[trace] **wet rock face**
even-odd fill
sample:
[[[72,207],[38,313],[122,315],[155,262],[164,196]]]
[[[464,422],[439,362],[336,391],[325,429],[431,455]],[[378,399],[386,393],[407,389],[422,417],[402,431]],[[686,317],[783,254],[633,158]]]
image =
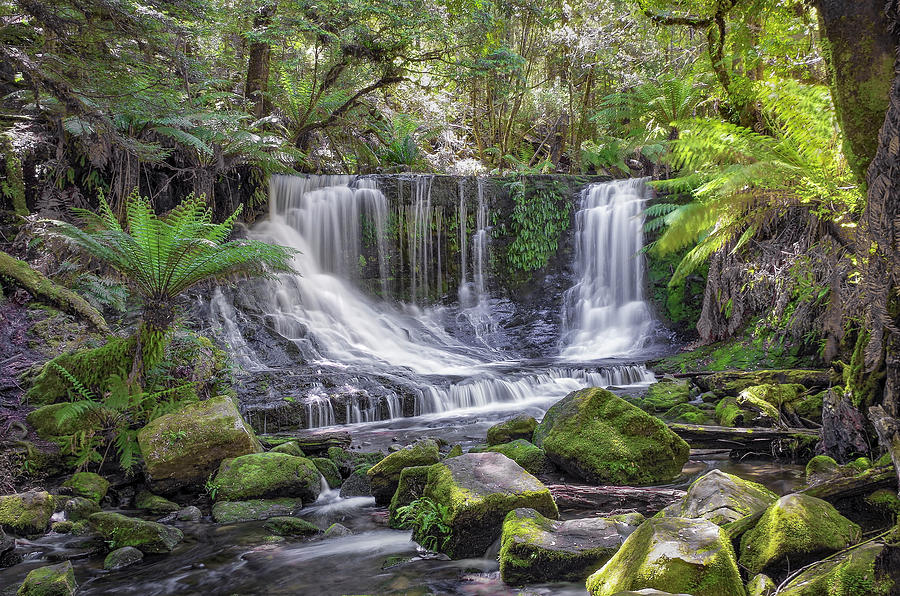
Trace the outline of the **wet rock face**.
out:
[[[125,546],[111,552],[105,557],[103,568],[110,571],[116,571],[132,565],[139,562],[143,559],[143,553],[136,548],[129,546]]]
[[[14,533],[26,535],[40,534],[46,531],[55,509],[53,497],[45,491],[31,491],[22,493],[0,496],[0,528]]]
[[[554,471],[555,467],[546,455],[543,449],[537,447],[530,442],[524,439],[518,439],[513,441],[484,448],[473,448],[470,452],[483,452],[487,451],[500,453],[510,458],[530,473],[537,475],[547,474]]]
[[[533,434],[536,446],[543,448],[550,460],[564,470],[588,482],[597,484],[636,485],[667,481],[677,476],[688,459],[689,446],[661,421],[604,389],[590,388],[571,393],[550,408]]]
[[[766,508],[778,499],[777,495],[763,486],[717,470],[713,470],[692,483],[685,496],[681,501],[666,508],[661,512],[660,517],[670,516],[675,517],[704,519],[720,525],[732,522]]]
[[[592,596],[609,596],[622,592],[650,589],[687,593],[697,596],[746,596],[731,543],[724,530],[712,523],[704,520],[677,518],[654,518],[646,521],[626,539],[621,548],[603,567],[588,578],[586,587]]]
[[[861,536],[860,527],[843,516],[828,502],[802,493],[795,493],[783,497],[769,506],[755,527],[744,534],[740,546],[740,563],[752,573],[757,573],[768,568],[775,568],[789,560],[792,567],[796,567],[821,555],[840,550],[858,542]]]
[[[177,544],[184,538],[183,533],[177,528],[157,523],[129,517],[121,514],[108,512],[100,512],[90,516],[89,523],[96,532],[115,549],[127,546],[132,546],[145,553],[164,553],[172,551]]]
[[[226,460],[222,462],[213,482],[216,488],[216,500],[229,501],[237,501],[251,499],[285,497],[299,498],[308,503],[315,501],[321,490],[320,474],[315,465],[308,459],[280,453],[269,452],[249,454]]]
[[[532,509],[516,509],[508,514],[504,522],[501,540],[500,568],[502,580],[511,585],[557,581],[583,581],[612,557],[626,539],[644,519],[639,513],[617,518],[596,518],[562,521],[551,520]]]
[[[138,434],[138,440],[145,463],[146,475],[154,492],[168,494],[183,488],[200,488],[217,469],[223,460],[262,451],[261,446],[252,431],[244,421],[231,398],[220,396],[190,405],[180,411],[157,418],[142,429]]]
[[[299,499],[283,498],[281,499],[257,499],[233,502],[223,501],[217,502],[212,509],[212,517],[218,523],[232,523],[267,519],[282,516],[291,516],[302,510],[303,502]]]

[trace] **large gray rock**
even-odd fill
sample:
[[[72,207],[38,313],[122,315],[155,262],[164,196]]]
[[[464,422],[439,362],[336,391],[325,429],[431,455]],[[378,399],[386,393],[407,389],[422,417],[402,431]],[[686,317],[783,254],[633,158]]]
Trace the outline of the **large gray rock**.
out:
[[[0,528],[14,533],[26,535],[40,534],[46,531],[55,509],[53,497],[45,491],[29,491],[25,492],[0,496]]]
[[[587,579],[587,588],[592,596],[610,596],[617,593],[648,588],[687,593],[696,596],[745,596],[745,590],[730,540],[723,529],[709,521],[683,518],[654,518],[646,521],[626,539],[619,551],[599,570]]]
[[[101,512],[90,515],[89,522],[92,528],[114,549],[129,546],[135,547],[145,553],[164,553],[172,551],[183,538],[183,533],[177,528],[153,522],[130,517],[118,513],[106,512]]]
[[[504,455],[492,452],[466,454],[429,466],[422,499],[416,501],[424,506],[442,507],[443,524],[450,529],[446,535],[433,525],[425,525],[420,515],[412,523],[416,541],[455,558],[480,557],[500,535],[504,518],[511,511],[518,508],[531,508],[548,517],[558,518],[558,512],[549,490],[537,479]],[[391,511],[392,517],[398,512]]]
[[[664,516],[705,519],[719,525],[732,522],[766,508],[778,499],[778,495],[761,485],[718,470],[713,470],[692,483],[682,500],[667,507],[659,514],[660,518]]]
[[[532,509],[516,509],[508,514],[503,525],[500,554],[500,569],[502,581],[512,585],[558,581],[582,581],[599,568],[615,554],[625,540],[645,519],[639,514],[609,518],[592,518],[562,521],[551,520]]]
[[[132,565],[139,562],[143,559],[143,553],[136,548],[127,546],[111,551],[104,560],[104,569],[110,571],[116,571]]]
[[[138,434],[138,440],[145,465],[147,478],[153,491],[162,494],[169,494],[183,488],[201,488],[223,460],[262,451],[262,447],[251,429],[242,418],[233,400],[225,395],[188,405],[178,412],[162,416],[147,424]]]

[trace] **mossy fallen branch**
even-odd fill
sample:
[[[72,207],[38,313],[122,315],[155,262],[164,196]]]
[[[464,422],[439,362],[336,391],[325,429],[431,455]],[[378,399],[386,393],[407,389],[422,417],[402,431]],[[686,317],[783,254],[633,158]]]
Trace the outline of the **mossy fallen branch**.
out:
[[[4,252],[0,251],[0,276],[10,277],[17,284],[35,296],[45,299],[66,311],[84,318],[98,330],[104,333],[110,332],[106,322],[101,313],[79,295],[49,279],[25,262],[15,258]]]

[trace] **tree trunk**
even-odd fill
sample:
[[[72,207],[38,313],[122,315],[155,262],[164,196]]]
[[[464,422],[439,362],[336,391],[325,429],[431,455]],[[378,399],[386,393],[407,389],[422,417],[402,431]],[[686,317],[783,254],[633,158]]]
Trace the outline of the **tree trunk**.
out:
[[[867,167],[875,155],[878,145],[877,132],[883,123],[888,104],[888,96],[894,72],[895,41],[889,30],[884,0],[818,0],[822,45],[832,80],[830,86],[839,121],[845,137],[845,151],[852,168],[860,180],[864,180]]]
[[[269,111],[269,103],[265,95],[268,90],[271,54],[271,47],[267,41],[260,39],[254,39],[249,48],[249,56],[245,90],[245,97],[253,103],[253,112],[256,117],[260,118]],[[258,36],[264,33],[266,29],[270,24],[277,8],[277,4],[270,4],[262,7],[258,10],[253,23],[253,35]]]

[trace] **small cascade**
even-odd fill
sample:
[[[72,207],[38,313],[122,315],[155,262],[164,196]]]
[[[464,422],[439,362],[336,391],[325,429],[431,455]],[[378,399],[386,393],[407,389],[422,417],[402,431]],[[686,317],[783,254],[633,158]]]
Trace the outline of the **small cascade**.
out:
[[[432,176],[415,176],[413,187],[414,200],[406,207],[407,255],[410,272],[410,288],[409,299],[411,304],[425,304],[433,291],[440,293],[443,281],[441,241],[441,231],[443,223],[443,210],[432,206],[431,196]]]
[[[643,246],[643,210],[649,191],[643,179],[630,179],[592,185],[582,192],[580,209],[576,215],[576,267],[578,282],[566,293],[562,358],[584,360],[631,355],[646,344],[652,323],[650,308],[644,297],[644,260],[640,252]]]
[[[472,282],[468,281],[467,277],[466,222],[466,208],[463,185],[460,185],[460,199],[459,216],[460,220],[461,272],[458,294],[463,316],[474,330],[476,338],[487,347],[495,349],[491,342],[491,334],[496,331],[497,325],[491,314],[490,296],[487,285],[487,272],[489,265],[489,235],[487,202],[485,194],[485,179],[480,177],[477,180],[477,193],[476,230],[472,237]]]

